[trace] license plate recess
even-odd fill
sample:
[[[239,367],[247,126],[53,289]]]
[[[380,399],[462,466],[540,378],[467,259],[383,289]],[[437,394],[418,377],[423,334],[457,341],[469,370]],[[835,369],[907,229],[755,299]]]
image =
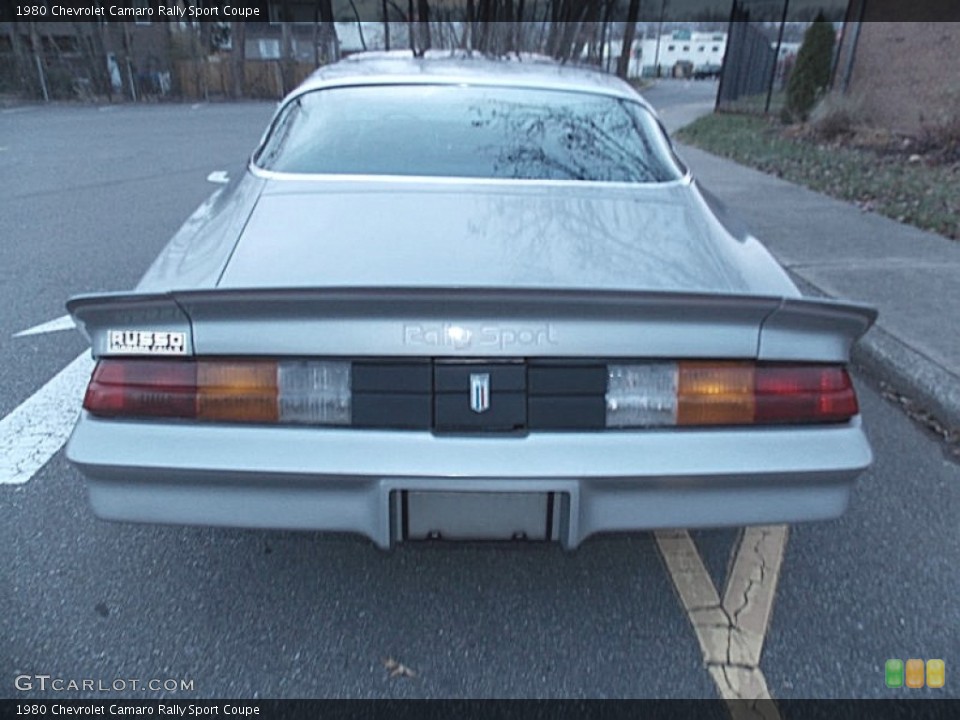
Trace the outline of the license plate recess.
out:
[[[557,539],[555,521],[560,494],[552,492],[507,492],[433,491],[406,490],[395,493],[399,505],[400,539],[406,541],[429,540],[472,541],[483,540],[513,540],[546,541]]]

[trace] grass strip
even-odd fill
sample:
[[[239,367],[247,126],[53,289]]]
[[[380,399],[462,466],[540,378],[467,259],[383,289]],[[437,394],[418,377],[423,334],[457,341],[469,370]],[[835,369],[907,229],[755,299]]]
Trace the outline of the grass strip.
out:
[[[916,155],[909,157],[903,153],[878,152],[868,148],[845,146],[839,143],[820,143],[807,138],[786,136],[782,124],[764,117],[720,113],[703,117],[674,134],[680,141],[834,197],[855,203],[866,211],[874,211],[896,220],[955,239],[960,239],[960,164],[933,164]]]

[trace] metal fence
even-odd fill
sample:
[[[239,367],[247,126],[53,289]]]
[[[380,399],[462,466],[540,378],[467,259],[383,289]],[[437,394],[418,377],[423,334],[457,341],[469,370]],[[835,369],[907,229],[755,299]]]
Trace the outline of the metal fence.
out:
[[[785,86],[790,64],[788,59],[778,60],[779,44],[777,37],[771,38],[769,34],[769,23],[750,21],[750,13],[744,2],[737,0],[733,6],[729,28],[725,59],[715,108],[720,111],[762,114],[766,112],[776,112],[782,107]]]

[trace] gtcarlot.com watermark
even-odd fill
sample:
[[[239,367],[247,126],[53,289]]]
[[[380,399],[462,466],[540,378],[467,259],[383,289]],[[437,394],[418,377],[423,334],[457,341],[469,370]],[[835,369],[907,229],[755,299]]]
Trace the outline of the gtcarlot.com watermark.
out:
[[[39,674],[22,674],[15,677],[14,685],[17,690],[23,692],[87,692],[120,694],[128,692],[159,692],[174,693],[195,691],[194,680],[175,679],[171,678],[159,679],[118,678],[111,680],[83,678],[68,678]]]

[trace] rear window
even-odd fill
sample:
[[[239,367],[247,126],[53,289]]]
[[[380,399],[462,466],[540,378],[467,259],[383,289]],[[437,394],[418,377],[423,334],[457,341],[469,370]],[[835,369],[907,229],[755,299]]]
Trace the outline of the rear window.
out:
[[[683,172],[673,161],[669,147],[653,116],[637,102],[602,95],[522,88],[428,85],[392,85],[334,88],[308,92],[287,105],[274,124],[254,162],[263,169],[288,173],[390,175],[480,178],[603,181],[638,183],[664,182],[680,178]]]

